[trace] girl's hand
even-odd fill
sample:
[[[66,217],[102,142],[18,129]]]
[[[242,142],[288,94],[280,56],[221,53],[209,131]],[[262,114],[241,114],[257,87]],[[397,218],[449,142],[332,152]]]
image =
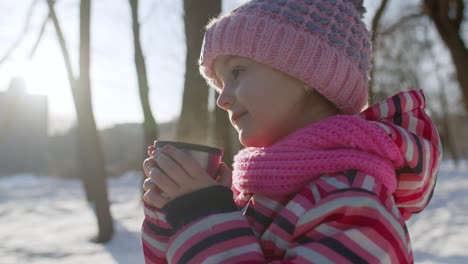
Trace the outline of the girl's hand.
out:
[[[217,175],[218,175],[216,180],[219,184],[229,188],[231,188],[232,182],[232,172],[228,166],[223,162],[220,164],[218,168]]]
[[[146,178],[143,184],[143,188],[145,192],[143,196],[143,200],[148,204],[157,208],[156,204],[166,204],[169,200],[167,196],[163,193],[161,189],[155,185],[153,180],[150,178]],[[146,176],[148,177],[149,173],[154,165],[155,167],[157,162],[150,156],[154,149],[154,146],[149,146],[148,149],[148,154],[150,157],[146,159],[143,163],[143,168]]]
[[[143,186],[146,191],[143,198],[149,204],[158,208],[162,208],[169,201],[185,194],[215,185],[217,182],[213,179],[208,174],[201,166],[198,162],[189,155],[182,151],[170,145],[166,145],[161,149],[155,151],[150,147],[148,150],[150,157],[145,160],[143,165],[145,173],[147,177]],[[218,178],[219,183],[226,186],[230,186],[230,181],[231,173],[225,164],[221,164],[219,170],[220,174]]]

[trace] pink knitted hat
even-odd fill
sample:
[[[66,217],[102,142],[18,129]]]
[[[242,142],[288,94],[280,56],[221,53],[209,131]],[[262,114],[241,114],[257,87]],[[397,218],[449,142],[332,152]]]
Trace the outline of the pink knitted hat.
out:
[[[216,58],[221,55],[235,55],[248,58],[276,69],[300,80],[320,93],[333,103],[345,114],[354,114],[359,112],[366,106],[368,95],[367,88],[368,74],[371,49],[368,32],[362,20],[362,16],[365,11],[362,4],[362,0],[254,0],[248,2],[226,15],[217,18],[208,24],[200,59],[200,71],[205,78],[214,85],[219,86],[214,74],[213,63]]]

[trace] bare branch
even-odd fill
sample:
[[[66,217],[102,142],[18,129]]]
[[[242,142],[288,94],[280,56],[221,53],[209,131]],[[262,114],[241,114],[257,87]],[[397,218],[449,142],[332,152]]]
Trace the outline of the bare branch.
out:
[[[455,28],[459,31],[463,20],[465,5],[463,0],[456,0],[456,15],[454,20],[453,21]]]
[[[23,26],[22,32],[20,33],[16,39],[1,58],[0,59],[0,64],[5,63],[3,62],[7,61],[14,51],[21,43],[26,34],[29,30],[30,24],[33,14],[34,9],[37,4],[39,0],[32,0],[32,1],[28,9],[28,10],[25,22]]]
[[[447,41],[450,35],[450,26],[451,22],[448,16],[449,4],[450,0],[439,1],[441,0],[423,0],[424,5],[426,10],[428,14],[431,18],[436,26],[436,27],[445,43]]]
[[[453,4],[455,0],[447,1],[448,0],[422,0],[427,13],[436,27],[437,30],[444,43],[447,47],[453,60],[456,71],[456,75],[462,92],[466,110],[468,111],[468,75],[465,73],[468,66],[468,49],[461,35],[460,28],[456,23],[459,15],[456,14],[452,19],[449,10],[449,2]],[[464,9],[464,5],[459,5],[456,9]]]
[[[44,20],[42,24],[41,29],[39,33],[38,37],[33,47],[30,52],[29,57],[29,59],[32,59],[41,41],[44,34],[47,23],[50,18],[50,14],[48,14],[46,18]]]
[[[75,85],[76,80],[74,76],[70,58],[69,51],[68,51],[63,33],[55,11],[54,4],[55,1],[51,0],[46,0],[48,5],[49,11],[49,15],[53,22],[54,26],[58,39],[59,43],[64,59],[65,65],[67,72],[67,76],[70,83],[71,88],[72,86],[72,92],[76,91],[73,88]]]
[[[380,21],[388,3],[388,0],[382,0],[382,1],[372,21],[372,25],[371,27],[372,33],[371,42],[374,43],[377,35],[378,35],[379,25],[380,25]]]
[[[406,23],[407,23],[415,19],[421,18],[425,16],[424,15],[422,12],[417,12],[419,13],[415,13],[407,15],[402,17],[394,24],[383,30],[379,32],[379,35],[384,36],[394,33],[395,31]]]

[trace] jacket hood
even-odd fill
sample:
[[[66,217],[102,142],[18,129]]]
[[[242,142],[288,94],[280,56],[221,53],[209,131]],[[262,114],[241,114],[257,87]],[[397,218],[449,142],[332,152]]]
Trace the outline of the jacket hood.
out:
[[[404,159],[401,166],[396,170],[397,180],[397,188],[394,194],[394,198],[397,206],[404,218],[407,219],[412,215],[421,211],[425,208],[431,199],[435,187],[443,150],[435,124],[431,119],[424,111],[426,103],[424,94],[422,90],[411,90],[413,91],[401,92],[374,105],[357,115],[358,116],[376,124],[384,130],[400,150]]]

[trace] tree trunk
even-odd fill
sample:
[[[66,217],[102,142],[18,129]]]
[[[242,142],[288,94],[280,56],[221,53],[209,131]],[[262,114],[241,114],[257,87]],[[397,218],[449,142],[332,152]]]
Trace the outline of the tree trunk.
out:
[[[426,42],[424,46],[427,50],[428,54],[431,59],[435,69],[434,70],[435,76],[438,83],[438,91],[441,108],[440,114],[440,121],[442,129],[441,137],[444,141],[444,147],[446,146],[449,153],[455,165],[458,166],[460,158],[454,136],[453,137],[452,122],[451,115],[449,111],[449,106],[444,86],[445,81],[440,71],[441,67],[442,67],[436,58],[436,55],[433,51],[432,46],[429,38],[428,27],[425,27],[425,36]]]
[[[134,43],[134,59],[136,70],[139,88],[139,94],[141,102],[143,112],[144,116],[144,131],[145,139],[144,146],[147,146],[152,143],[158,137],[157,128],[157,124],[153,116],[150,105],[149,100],[149,86],[147,76],[147,72],[145,60],[142,49],[141,45],[140,34],[140,25],[138,16],[138,12],[139,0],[130,0],[132,16],[133,41]]]
[[[78,138],[80,153],[81,164],[85,166],[83,169],[83,176],[89,183],[91,197],[93,200],[98,223],[99,232],[96,241],[101,243],[109,241],[113,234],[113,225],[109,205],[106,180],[107,176],[105,170],[105,161],[93,113],[91,94],[90,69],[90,34],[91,4],[91,0],[81,0],[80,5],[80,54],[79,58],[80,74],[78,90],[76,94],[75,102],[77,110],[78,132]]]
[[[468,67],[468,50],[461,35],[461,25],[463,21],[464,15],[465,4],[463,0],[423,0],[423,4],[426,12],[435,25],[438,32],[444,43],[448,48],[450,53],[456,70],[456,74],[458,82],[459,83],[466,111],[468,112],[468,74],[466,74]]]
[[[102,243],[109,241],[113,234],[113,224],[107,194],[106,176],[104,159],[99,137],[94,118],[92,106],[90,76],[90,21],[91,5],[90,0],[82,0],[80,3],[80,72],[78,80],[74,77],[68,50],[66,46],[65,39],[55,12],[53,0],[47,0],[50,16],[53,22],[64,59],[68,79],[70,84],[77,115],[78,144],[78,149],[80,160],[80,173],[83,183],[88,201],[93,205],[98,224],[98,234],[94,241]]]
[[[375,64],[375,58],[374,54],[376,53],[377,49],[377,37],[379,33],[379,28],[381,19],[386,8],[388,3],[388,0],[382,0],[382,1],[373,19],[372,20],[371,35],[372,53],[371,60],[370,77],[368,85],[369,103],[371,106],[374,102],[374,88]]]
[[[441,102],[442,109],[441,118],[442,125],[444,133],[444,136],[446,140],[445,142],[451,157],[456,167],[457,166],[458,166],[460,158],[459,156],[457,147],[454,141],[453,133],[452,133],[450,113],[449,114],[448,107],[447,98],[444,89],[440,84],[439,86],[439,98]]]
[[[142,148],[142,161],[146,155],[146,148],[154,142],[158,137],[158,131],[157,124],[151,110],[149,99],[149,86],[147,76],[146,64],[141,45],[140,34],[140,26],[138,12],[139,0],[129,0],[131,9],[134,51],[134,59],[138,82],[140,99],[144,117],[143,128],[144,136],[144,140]],[[143,174],[143,180],[145,177]]]
[[[184,0],[184,18],[187,50],[186,61],[186,68],[182,108],[177,130],[177,140],[201,144],[206,144],[208,141],[209,114],[208,109],[208,87],[206,83],[199,73],[198,66],[198,61],[202,44],[204,28],[210,19],[220,13],[221,9],[221,1],[205,0]]]
[[[98,233],[97,237],[93,239],[95,242],[102,243],[109,241],[112,237],[113,233],[113,225],[108,198],[106,179],[105,163],[98,133],[92,111],[91,100],[83,95],[85,93],[80,93],[79,97],[74,100],[81,106],[77,110],[77,126],[80,163],[80,173],[90,198],[90,202],[96,214],[98,225]],[[80,84],[80,88],[83,88],[86,82]]]
[[[222,161],[232,168],[233,159],[234,155],[238,152],[241,146],[237,136],[237,133],[230,123],[228,116],[225,110],[215,106],[214,115],[214,126],[213,124],[214,132],[214,145],[224,149],[224,153]],[[216,94],[215,93],[215,101],[219,95]]]

